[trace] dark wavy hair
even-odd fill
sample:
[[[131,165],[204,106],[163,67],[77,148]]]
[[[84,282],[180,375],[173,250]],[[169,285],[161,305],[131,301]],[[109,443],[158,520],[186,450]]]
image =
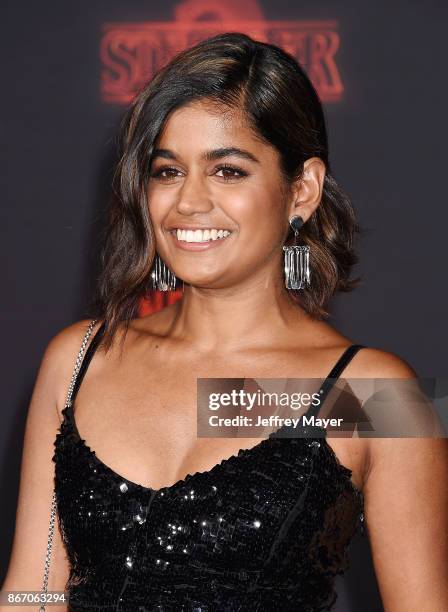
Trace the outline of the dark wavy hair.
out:
[[[146,191],[154,145],[171,112],[194,100],[207,99],[225,107],[242,109],[256,135],[276,148],[281,157],[281,172],[287,184],[300,177],[306,160],[314,156],[321,158],[326,167],[321,203],[300,231],[301,242],[310,245],[311,287],[289,292],[314,319],[330,316],[325,306],[336,291],[350,291],[360,283],[361,278],[349,279],[351,268],[359,260],[354,251],[354,233],[363,231],[356,221],[351,201],[332,176],[330,168],[326,125],[322,106],[317,93],[310,80],[295,58],[275,45],[257,41],[242,33],[232,32],[211,37],[179,53],[142,88],[123,117],[119,137],[119,160],[113,177],[109,219],[101,252],[101,270],[92,307],[93,315],[105,321],[104,345],[108,350],[120,322],[125,322],[126,331],[132,318],[136,316],[140,299],[146,294],[155,254],[155,240],[149,214]]]

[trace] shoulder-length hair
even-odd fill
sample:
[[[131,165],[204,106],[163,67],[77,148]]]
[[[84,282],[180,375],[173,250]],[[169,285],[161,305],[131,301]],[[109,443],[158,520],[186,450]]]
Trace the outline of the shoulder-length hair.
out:
[[[316,91],[304,70],[292,56],[275,45],[257,41],[244,34],[232,32],[211,37],[179,53],[143,87],[124,115],[119,136],[119,158],[113,178],[109,220],[101,253],[101,271],[92,308],[96,316],[105,320],[103,344],[108,350],[120,322],[125,322],[126,331],[130,320],[136,316],[140,299],[146,294],[155,253],[155,240],[148,209],[146,191],[154,145],[171,112],[188,103],[202,98],[242,110],[257,135],[276,148],[280,155],[282,174],[286,182],[300,178],[305,160],[314,156],[321,158],[326,167],[321,203],[302,228],[300,235],[302,242],[310,246],[311,287],[290,292],[307,313],[316,319],[330,316],[326,309],[329,300],[336,291],[351,291],[362,279],[349,279],[351,267],[359,260],[354,251],[354,235],[363,229],[357,224],[350,200],[332,176],[330,168],[326,125],[322,106]]]

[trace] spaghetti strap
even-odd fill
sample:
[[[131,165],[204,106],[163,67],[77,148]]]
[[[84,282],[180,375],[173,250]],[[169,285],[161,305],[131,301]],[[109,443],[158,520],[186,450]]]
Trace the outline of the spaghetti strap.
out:
[[[85,347],[92,332],[97,320],[92,320],[86,333],[78,355],[69,390],[66,405],[72,405],[76,396],[89,364],[98,345],[103,335],[105,327],[105,322],[102,323],[91,341],[86,351],[85,352]]]
[[[88,347],[83,358],[85,347],[92,332],[97,320],[92,320],[87,331],[77,358],[76,366],[73,375],[67,398],[66,405],[73,405],[74,401],[84,377],[91,360],[103,336],[105,328],[105,322],[103,321]],[[321,385],[320,392],[320,401],[318,405],[311,405],[305,415],[307,417],[317,417],[330,391],[346,366],[360,349],[365,348],[365,345],[359,344],[353,344],[348,347],[345,350]],[[284,429],[281,426],[280,430]],[[277,432],[276,435],[281,432]]]
[[[359,350],[366,347],[361,344],[351,344],[344,352],[333,367],[321,386],[320,391],[321,395],[319,404],[310,406],[306,414],[307,417],[314,416],[312,417],[317,417],[330,391],[341,374],[344,369]]]

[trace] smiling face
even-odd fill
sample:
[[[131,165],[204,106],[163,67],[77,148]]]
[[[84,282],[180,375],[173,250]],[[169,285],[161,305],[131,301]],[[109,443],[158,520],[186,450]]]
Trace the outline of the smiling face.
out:
[[[245,280],[258,272],[265,279],[271,274],[281,275],[282,246],[286,236],[291,197],[287,195],[286,186],[280,170],[280,157],[276,149],[258,139],[237,110],[225,112],[205,101],[196,101],[174,111],[170,116],[154,148],[147,190],[148,205],[156,239],[156,249],[169,268],[185,282],[198,287],[227,287]]]

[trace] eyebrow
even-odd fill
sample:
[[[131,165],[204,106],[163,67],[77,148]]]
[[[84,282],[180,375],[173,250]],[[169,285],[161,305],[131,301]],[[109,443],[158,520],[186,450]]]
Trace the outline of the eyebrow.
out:
[[[239,157],[256,163],[260,163],[259,159],[253,155],[253,154],[246,150],[235,147],[224,147],[205,152],[201,157],[202,160],[207,161],[212,161],[226,157],[231,156]],[[166,159],[177,160],[176,155],[170,149],[159,149],[161,148],[153,150],[152,158],[161,157]]]

